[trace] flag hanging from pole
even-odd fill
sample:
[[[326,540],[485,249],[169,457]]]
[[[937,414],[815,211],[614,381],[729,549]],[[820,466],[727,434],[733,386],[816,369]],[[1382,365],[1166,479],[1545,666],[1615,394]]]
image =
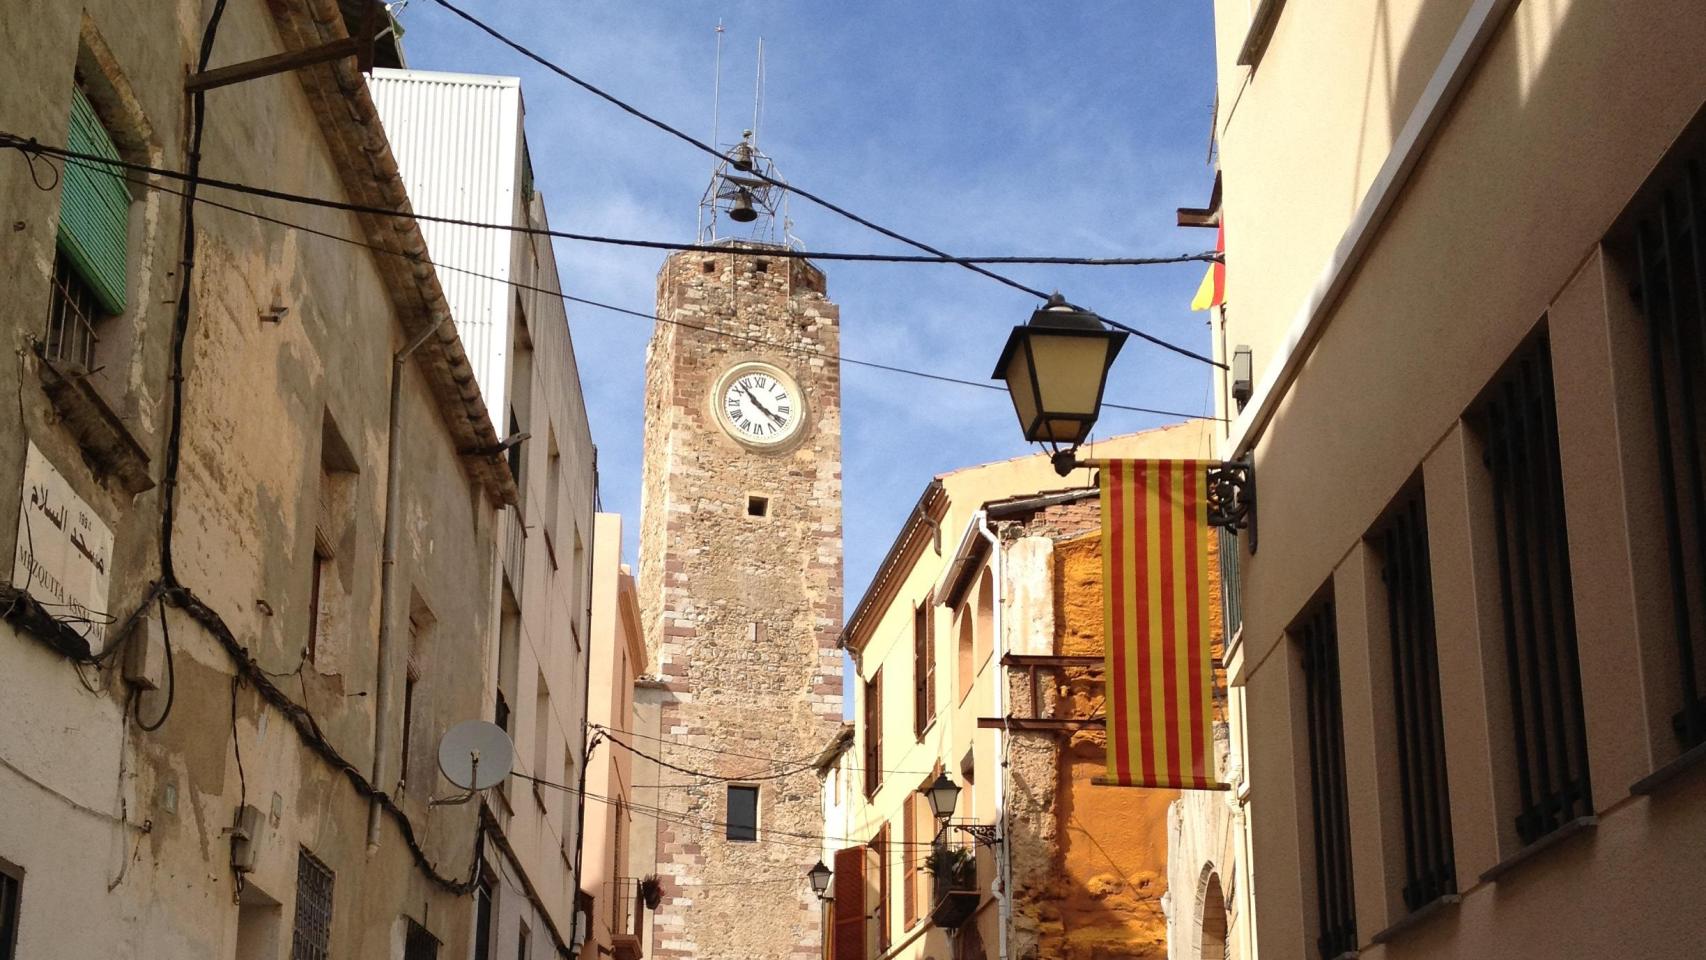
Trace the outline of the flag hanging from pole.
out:
[[[1189,789],[1226,789],[1218,777],[1213,739],[1209,537],[1206,496],[1208,460],[1111,460],[1100,462],[1105,615],[1107,774],[1097,782],[1117,785]]]
[[[1225,299],[1225,262],[1212,262],[1209,267],[1191,303],[1191,311],[1199,311],[1208,310],[1223,303]],[[1224,254],[1224,226],[1222,222],[1217,229],[1217,239],[1216,252]]]

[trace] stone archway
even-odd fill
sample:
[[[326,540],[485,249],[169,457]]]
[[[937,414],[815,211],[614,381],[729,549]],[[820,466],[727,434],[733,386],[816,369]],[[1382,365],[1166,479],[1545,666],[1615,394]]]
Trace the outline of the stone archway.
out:
[[[1204,871],[1206,875],[1199,893],[1198,949],[1195,955],[1196,960],[1227,960],[1228,955],[1226,904],[1224,891],[1219,877],[1211,865],[1206,865]]]

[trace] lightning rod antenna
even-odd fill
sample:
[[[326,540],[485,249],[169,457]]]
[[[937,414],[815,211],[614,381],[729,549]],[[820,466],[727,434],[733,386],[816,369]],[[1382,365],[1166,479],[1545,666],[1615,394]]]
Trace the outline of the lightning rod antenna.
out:
[[[715,29],[716,47],[713,92],[713,131],[710,143],[717,148],[720,129],[719,122],[721,64],[724,29],[722,20],[720,17]],[[696,229],[696,236],[702,232],[704,227],[704,212],[701,208]],[[713,163],[713,176],[715,176],[718,164]]]
[[[757,60],[757,69],[755,83],[755,92],[754,115],[752,127],[752,142],[756,146],[758,142],[758,134],[764,88],[764,63],[763,40],[762,36],[758,39]]]

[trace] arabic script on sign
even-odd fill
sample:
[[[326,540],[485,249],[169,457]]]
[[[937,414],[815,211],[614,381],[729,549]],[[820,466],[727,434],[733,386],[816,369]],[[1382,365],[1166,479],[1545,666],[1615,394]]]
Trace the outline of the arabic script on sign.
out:
[[[17,542],[12,581],[90,642],[91,650],[100,651],[106,646],[106,607],[112,549],[112,532],[32,442],[28,447],[23,482]]]

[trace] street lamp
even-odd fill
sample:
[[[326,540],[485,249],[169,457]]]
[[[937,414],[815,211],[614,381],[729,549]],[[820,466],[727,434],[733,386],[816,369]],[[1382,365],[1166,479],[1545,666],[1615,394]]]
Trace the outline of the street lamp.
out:
[[[921,791],[925,793],[933,814],[938,821],[946,821],[952,817],[961,788],[944,772],[939,773],[935,781]]]
[[[1068,303],[1057,291],[1023,326],[1014,327],[991,378],[1005,381],[1026,440],[1050,444],[1058,470],[1064,461],[1071,464],[1071,451],[1087,437],[1099,416],[1108,370],[1129,334],[1109,327],[1097,315]]]
[[[928,787],[920,788],[919,792],[925,795],[934,816],[940,825],[938,833],[938,843],[950,825],[956,829],[971,836],[979,843],[992,846],[1000,842],[997,826],[990,824],[960,823],[950,824],[961,789],[944,770]]]
[[[813,890],[820,900],[825,899],[828,892],[832,876],[831,870],[821,860],[809,871],[808,876]]]

